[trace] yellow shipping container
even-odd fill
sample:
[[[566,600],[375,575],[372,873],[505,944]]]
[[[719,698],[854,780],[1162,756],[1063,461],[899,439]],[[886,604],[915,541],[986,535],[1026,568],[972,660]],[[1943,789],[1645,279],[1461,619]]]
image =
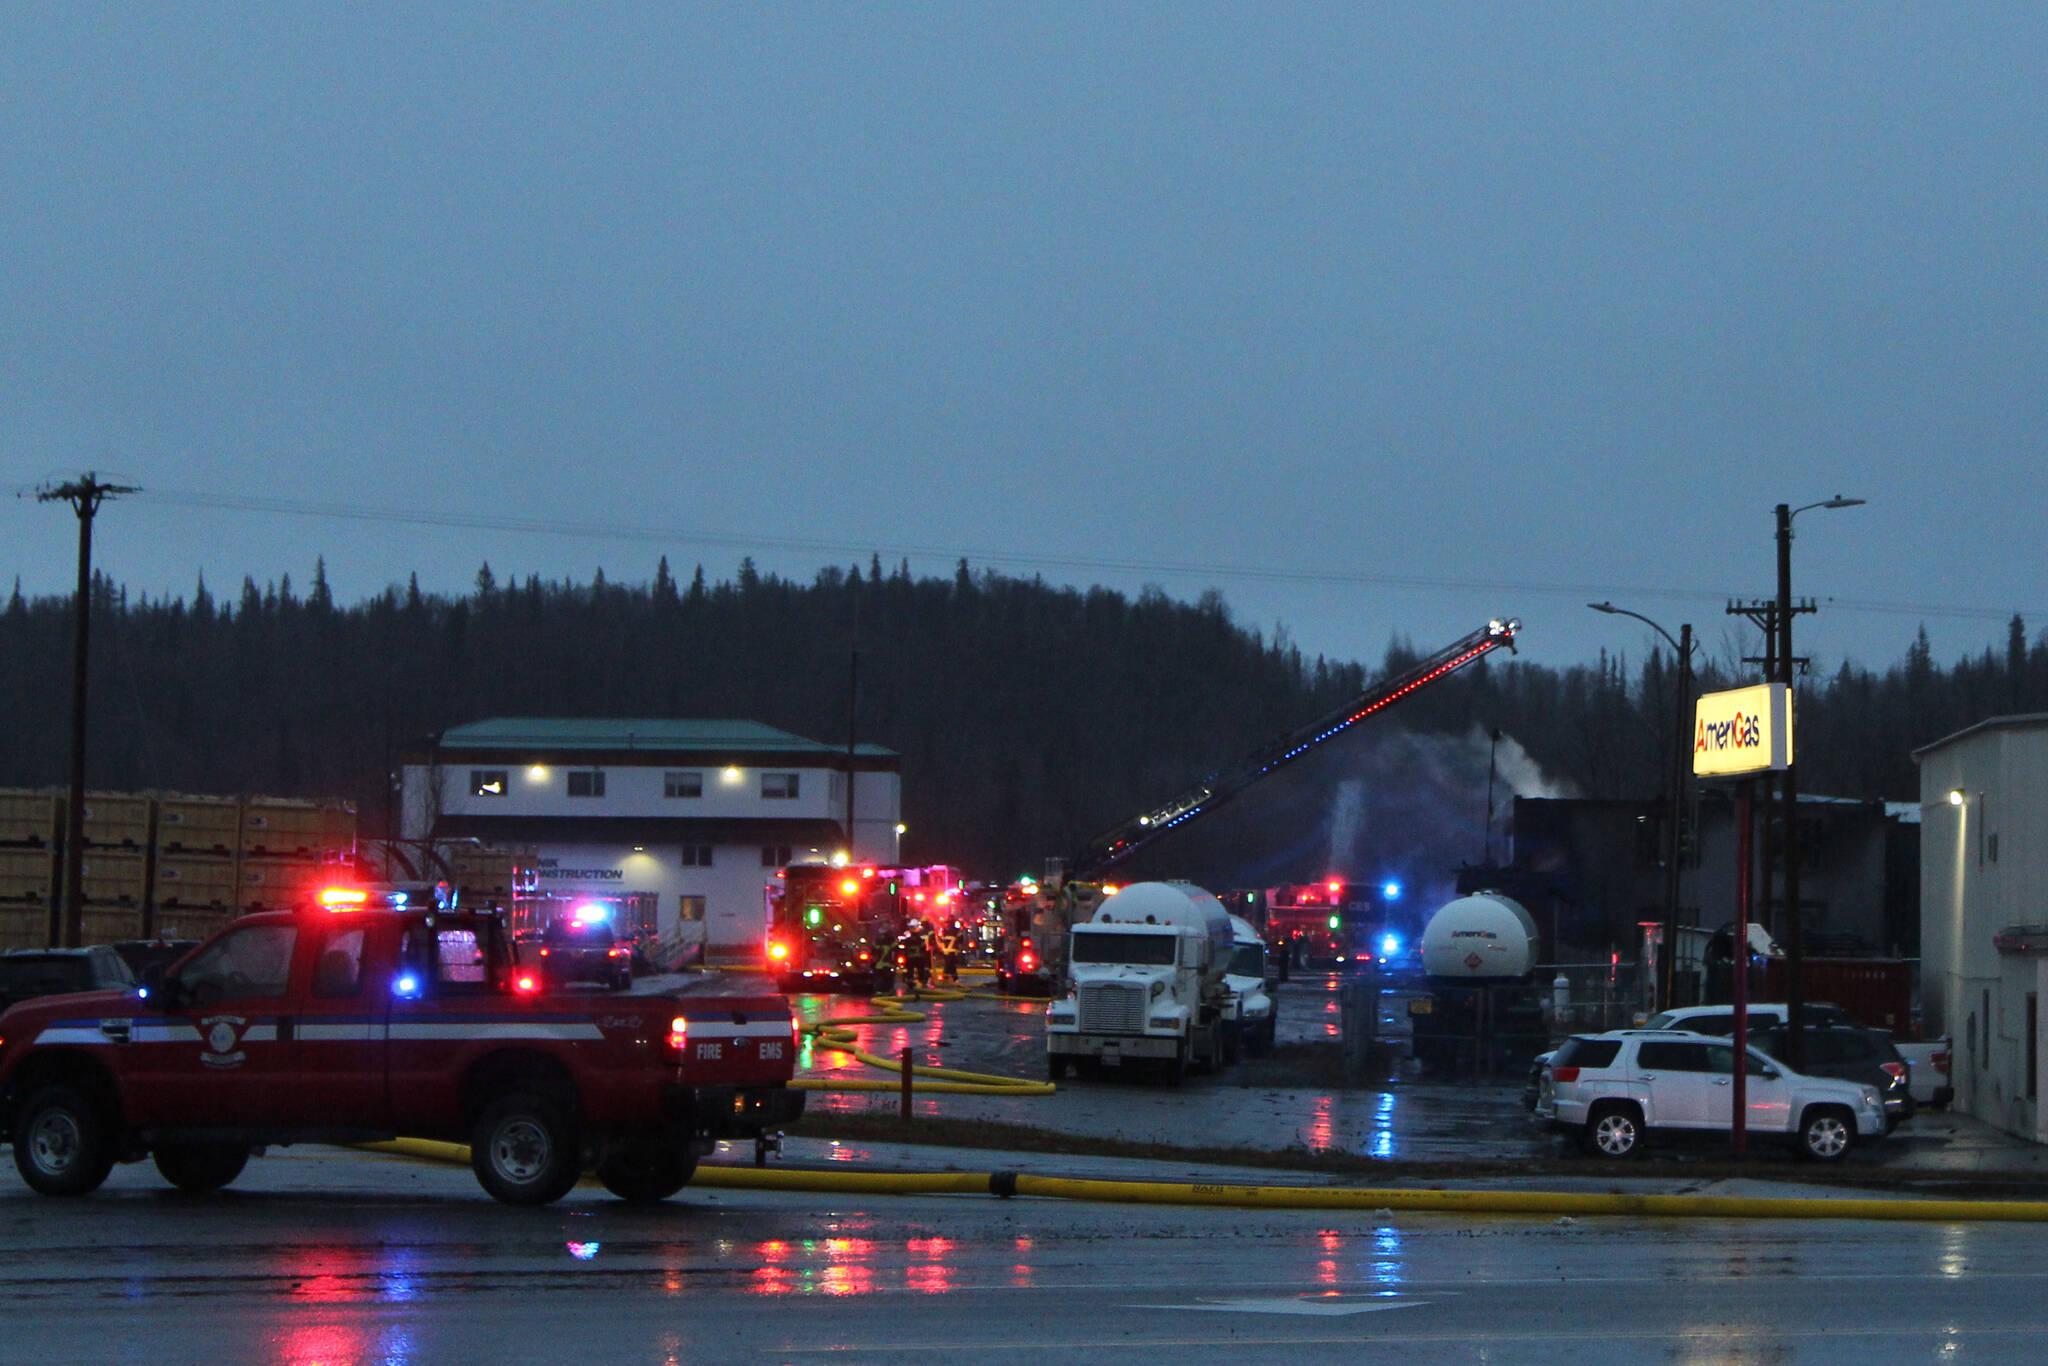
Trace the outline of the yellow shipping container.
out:
[[[242,812],[241,846],[243,853],[269,857],[316,854],[322,849],[325,830],[325,808],[319,803],[279,798],[256,797],[248,800]]]
[[[85,796],[84,830],[88,847],[119,848],[142,848],[149,842],[148,821],[151,798],[140,795],[97,792],[88,792]]]
[[[48,848],[0,848],[0,903],[15,903],[26,902],[47,904],[52,894],[56,871],[55,850]]]
[[[0,789],[0,845],[22,845],[47,846],[54,842],[64,802],[62,795],[46,791]]]
[[[185,853],[164,853],[159,855],[156,871],[155,900],[160,907],[204,907],[233,908],[237,903],[237,871],[235,860],[214,855]]]
[[[241,804],[233,798],[173,795],[158,798],[158,847],[161,851],[231,853],[238,847],[241,821]]]
[[[155,937],[162,939],[206,939],[236,918],[233,909],[198,907],[194,908],[159,908]]]
[[[333,873],[317,862],[305,859],[248,857],[241,860],[236,906],[243,911],[286,909],[310,900]]]
[[[17,905],[0,905],[0,951],[24,948],[44,948],[50,944],[50,926],[49,913],[46,907]]]
[[[139,905],[130,907],[98,907],[89,905],[83,909],[82,924],[82,942],[89,945],[106,944],[142,938],[142,909]]]
[[[123,905],[140,905],[144,895],[144,856],[138,852],[89,848],[84,856],[81,883],[86,902],[102,906]]]

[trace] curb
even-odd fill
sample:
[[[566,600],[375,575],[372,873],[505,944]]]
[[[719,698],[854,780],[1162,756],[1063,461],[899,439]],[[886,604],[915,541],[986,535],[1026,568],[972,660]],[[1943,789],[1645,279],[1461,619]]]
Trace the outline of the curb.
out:
[[[836,1194],[1025,1196],[1086,1202],[1240,1208],[1473,1214],[1748,1219],[1839,1219],[1928,1222],[2048,1222],[2048,1201],[1994,1201],[1599,1194],[1565,1192],[1424,1190],[1124,1181],[1033,1176],[1012,1171],[952,1173],[847,1171],[700,1165],[690,1184],[699,1187]],[[429,1140],[403,1139],[357,1146],[364,1150],[443,1163],[469,1165],[468,1146]]]

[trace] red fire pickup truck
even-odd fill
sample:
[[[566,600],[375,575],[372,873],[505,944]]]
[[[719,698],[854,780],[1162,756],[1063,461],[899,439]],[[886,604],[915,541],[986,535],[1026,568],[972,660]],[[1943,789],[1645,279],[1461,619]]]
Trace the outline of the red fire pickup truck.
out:
[[[778,995],[716,997],[553,993],[531,968],[521,968],[497,916],[375,906],[359,896],[332,906],[240,918],[141,990],[89,992],[23,1003],[0,1016],[0,1138],[10,1139],[23,1180],[44,1195],[80,1195],[98,1188],[114,1163],[152,1156],[163,1177],[184,1190],[214,1190],[234,1180],[257,1145],[356,1142],[404,1136],[468,1142],[479,1183],[505,1203],[541,1206],[562,1197],[591,1166],[609,1191],[630,1202],[654,1203],[681,1189],[719,1138],[763,1137],[802,1112],[803,1093],[789,1088],[797,1048],[789,1002]]]

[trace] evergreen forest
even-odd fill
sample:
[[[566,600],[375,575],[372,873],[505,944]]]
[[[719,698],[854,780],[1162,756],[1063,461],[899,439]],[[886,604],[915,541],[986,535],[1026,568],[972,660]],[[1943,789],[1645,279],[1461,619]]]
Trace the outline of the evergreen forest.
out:
[[[913,577],[906,566],[827,569],[806,584],[761,574],[746,560],[731,581],[678,583],[664,558],[650,583],[498,581],[486,564],[466,597],[423,594],[415,581],[353,606],[336,605],[320,570],[302,596],[287,579],[219,601],[202,584],[191,599],[137,600],[102,578],[93,593],[89,785],[101,789],[348,798],[358,804],[365,836],[387,831],[391,773],[401,746],[492,715],[749,718],[835,745],[847,739],[852,695],[858,737],[902,754],[906,859],[955,863],[976,876],[1015,876],[1359,693],[1374,674],[1413,662],[1418,652],[1398,641],[1375,667],[1305,656],[1287,640],[1235,625],[1220,594],[1185,603],[1150,589],[1134,597],[959,567],[951,578]],[[1629,667],[1617,656],[1557,671],[1501,653],[1421,693],[1375,724],[1413,735],[1500,732],[1516,742],[1556,791],[1591,797],[1654,798],[1667,771],[1675,669],[1663,652]],[[1883,673],[1848,666],[1803,678],[1797,698],[1803,791],[1866,799],[1917,800],[1912,748],[1993,715],[2048,710],[2048,639],[2031,643],[2015,617],[2007,649],[1941,666],[1931,659],[1924,633]],[[72,626],[70,597],[25,598],[17,586],[0,615],[0,787],[61,785],[67,771]],[[1706,666],[1703,687],[1755,681]]]

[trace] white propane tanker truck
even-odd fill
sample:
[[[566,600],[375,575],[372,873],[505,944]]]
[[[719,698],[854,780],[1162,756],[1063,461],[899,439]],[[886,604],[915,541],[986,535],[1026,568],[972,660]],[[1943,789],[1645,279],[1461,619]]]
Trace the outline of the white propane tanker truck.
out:
[[[1073,1065],[1092,1070],[1151,1063],[1178,1085],[1191,1065],[1215,1066],[1223,1060],[1225,1017],[1232,993],[1225,981],[1235,937],[1230,915],[1217,898],[1187,882],[1145,882],[1126,887],[1103,900],[1090,920],[1072,926],[1068,942],[1071,994],[1050,1003],[1045,1014],[1049,1077],[1058,1081]]]

